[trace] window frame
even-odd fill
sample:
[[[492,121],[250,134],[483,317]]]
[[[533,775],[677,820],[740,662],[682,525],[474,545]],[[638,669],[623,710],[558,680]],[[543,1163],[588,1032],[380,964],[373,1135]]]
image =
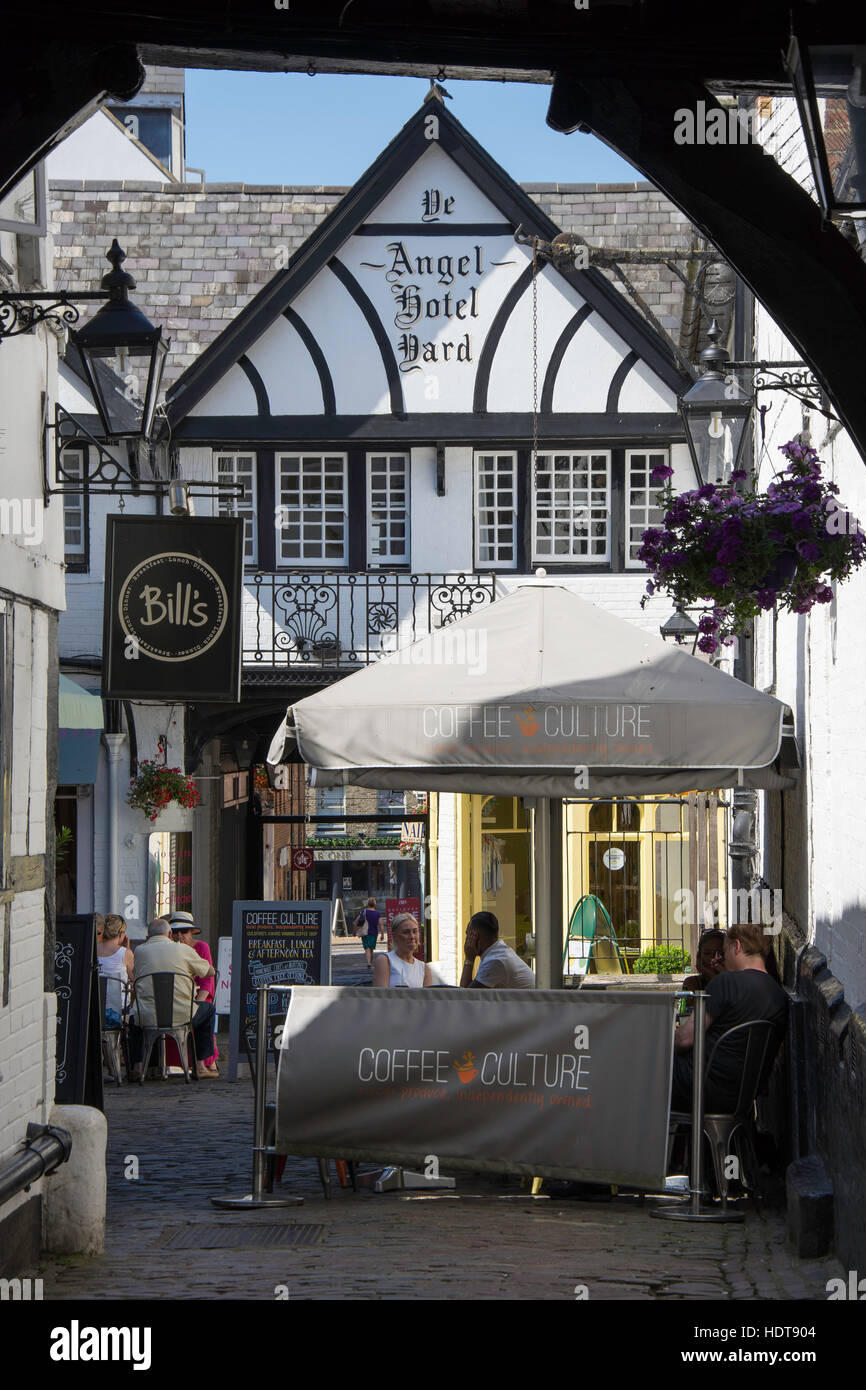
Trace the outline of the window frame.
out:
[[[65,471],[69,468],[68,456],[77,454],[81,456],[81,492],[63,491],[62,496],[64,531],[64,565],[67,573],[88,573],[90,556],[90,525],[89,508],[90,496],[88,482],[89,477],[90,447],[86,445],[71,445],[64,447],[61,457],[61,465]],[[82,548],[80,552],[66,550],[66,523],[67,499],[71,497],[80,497],[82,540]]]
[[[348,568],[350,557],[350,515],[349,500],[350,480],[348,449],[309,449],[302,447],[282,448],[274,451],[274,470],[275,504],[274,508],[275,564],[276,570],[313,569],[325,571],[344,570]],[[338,459],[342,465],[342,491],[341,506],[343,521],[343,548],[341,557],[286,557],[282,552],[282,514],[284,510],[297,510],[303,515],[303,503],[296,509],[287,507],[282,500],[282,461],[295,457],[302,463],[305,458],[318,458],[324,466],[325,460]],[[327,543],[324,534],[326,523],[323,517],[321,546],[323,550]],[[327,511],[323,486],[321,490],[321,512]],[[325,473],[323,465],[320,475],[324,483]],[[304,539],[301,535],[299,544],[303,547]],[[301,468],[298,475],[299,479],[304,475]]]
[[[648,461],[654,456],[659,456],[666,466],[670,466],[670,447],[637,446],[625,448],[623,491],[623,531],[624,539],[623,570],[633,573],[646,569],[644,562],[631,558],[631,489],[631,464],[633,457],[645,457],[647,461],[647,490],[648,496],[660,490],[659,486],[653,485],[649,480],[651,469]],[[661,516],[658,522],[652,522],[647,514],[644,529],[661,522]],[[648,504],[645,509],[647,513],[657,509]]]
[[[520,573],[521,554],[520,549],[520,513],[521,475],[519,451],[516,445],[500,447],[493,445],[483,448],[473,448],[472,489],[473,524],[473,566],[476,572],[487,572]],[[481,515],[479,477],[479,459],[488,455],[496,459],[507,457],[513,462],[512,477],[513,508],[512,513],[513,557],[511,561],[496,559],[481,561],[480,556],[482,542],[480,534]]]
[[[366,451],[365,529],[366,567],[372,570],[411,570],[411,449],[401,450],[384,448]],[[399,458],[403,460],[405,484],[405,554],[403,559],[399,560],[390,555],[380,556],[374,554],[373,547],[376,537],[374,533],[372,496],[373,486],[372,460],[383,458],[390,464],[391,460]],[[389,526],[394,514],[389,499],[386,516]],[[390,482],[391,470],[386,467],[386,476]],[[390,498],[390,487],[387,492]]]
[[[583,557],[571,554],[559,557],[554,553],[546,555],[538,552],[538,506],[537,489],[530,484],[531,503],[530,516],[529,556],[531,566],[566,568],[579,572],[595,567],[607,571],[616,569],[616,513],[615,452],[611,446],[546,445],[538,450],[539,457],[551,458],[551,476],[556,472],[552,461],[556,455],[568,455],[572,471],[574,458],[604,458],[606,485],[605,519],[606,523],[605,552],[603,556],[589,554]],[[551,526],[556,524],[555,502],[551,502]],[[589,477],[597,468],[591,462],[588,468]],[[588,483],[587,492],[591,495],[592,487]],[[551,535],[551,546],[557,537]],[[552,478],[551,492],[555,491]],[[568,491],[574,491],[571,483]],[[588,525],[592,523],[591,514]],[[591,500],[588,504],[591,512]]]
[[[330,812],[339,815],[340,819],[330,822],[314,822],[311,827],[314,837],[331,838],[345,838],[347,834],[347,824],[345,818],[347,813],[345,785],[335,787],[316,787],[315,815],[321,815]],[[325,802],[330,794],[335,802],[339,800],[339,805],[327,806]]]
[[[241,515],[245,522],[243,546],[243,567],[245,571],[258,570],[260,559],[258,457],[256,449],[233,448],[227,449],[220,448],[213,451],[215,482],[226,481],[235,484],[239,482],[246,484],[246,477],[238,478],[237,459],[250,459],[251,465],[249,474],[250,490],[250,517],[238,510],[239,501],[246,507],[246,498],[239,499],[235,496],[218,495],[216,515],[235,517]],[[220,460],[231,459],[234,467],[230,478],[220,476]],[[252,555],[248,558],[246,551],[246,520],[250,520],[250,530]]]

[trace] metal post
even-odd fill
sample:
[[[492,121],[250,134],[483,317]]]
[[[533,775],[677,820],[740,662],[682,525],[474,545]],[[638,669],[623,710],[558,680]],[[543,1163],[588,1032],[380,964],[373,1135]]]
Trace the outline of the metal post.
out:
[[[269,1151],[265,1143],[266,1131],[267,1063],[268,1041],[267,1025],[268,1021],[268,992],[275,987],[263,986],[257,989],[256,1056],[252,1193],[240,1198],[211,1198],[212,1204],[219,1209],[250,1209],[295,1206],[303,1204],[304,1198],[274,1195],[265,1192],[265,1163]]]
[[[551,858],[551,803],[549,797],[538,797],[535,802],[533,813],[532,849],[533,853],[533,925],[535,940],[535,968],[537,988],[553,988],[552,969],[551,935],[549,873]]]
[[[549,987],[555,989],[563,988],[563,863],[562,833],[563,827],[563,802],[561,798],[550,798],[550,832],[548,874],[550,961],[549,968]]]
[[[690,1196],[688,1201],[654,1209],[651,1216],[661,1219],[718,1223],[744,1221],[743,1213],[733,1211],[724,1204],[721,1209],[706,1206],[702,1204],[703,1172],[704,1067],[706,1002],[709,996],[704,992],[695,992],[694,997],[694,1030],[692,1096],[692,1134],[690,1172]]]

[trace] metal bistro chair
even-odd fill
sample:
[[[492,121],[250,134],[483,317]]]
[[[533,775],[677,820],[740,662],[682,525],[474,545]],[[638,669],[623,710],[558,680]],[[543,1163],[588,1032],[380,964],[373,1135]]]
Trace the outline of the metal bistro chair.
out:
[[[273,1192],[274,1178],[281,1179],[286,1160],[286,1155],[267,1154],[266,1158],[265,1185],[267,1192]],[[276,1103],[267,1101],[265,1108],[265,1146],[273,1148],[276,1130]],[[352,1161],[335,1160],[339,1181],[344,1188],[347,1184],[347,1176],[353,1191],[357,1191],[355,1165]],[[256,1084],[255,1040],[244,1031],[243,1040],[252,1082],[254,1089]],[[331,1186],[329,1159],[318,1158],[317,1165],[325,1199],[331,1199]],[[275,1024],[271,1034],[273,1041],[271,1049],[273,1055],[275,1076],[278,1070],[278,1049],[276,1035],[279,1024]]]
[[[100,973],[98,977],[101,1042],[104,1061],[117,1085],[122,1086],[120,1067],[121,1051],[122,1049],[128,1078],[130,1073],[126,1033],[128,986],[118,979]],[[121,1022],[117,1024],[107,1024],[106,1019],[108,1004],[108,987],[111,982],[120,986],[119,997]]]
[[[197,1065],[192,1020],[196,1008],[194,982],[190,977],[172,972],[155,972],[136,977],[135,984],[139,1007],[142,1002],[153,1004],[156,1018],[156,1025],[139,1025],[144,1035],[141,1078],[143,1084],[154,1045],[168,1036],[173,1038],[177,1046],[186,1083],[191,1079],[188,1061],[188,1049],[191,1044],[193,1060],[192,1078],[197,1080]],[[180,1024],[174,1024],[174,999],[177,980],[189,989],[189,1018]],[[153,1000],[141,1000],[140,987],[145,979],[153,982]],[[164,1042],[161,1071],[165,1080]]]
[[[782,1032],[768,1020],[755,1020],[732,1027],[717,1040],[709,1057],[705,1073],[705,1093],[712,1084],[712,1068],[721,1047],[730,1047],[735,1035],[746,1034],[746,1046],[743,1058],[737,1102],[731,1113],[704,1113],[703,1132],[710,1145],[717,1190],[724,1208],[727,1203],[728,1179],[725,1173],[725,1160],[731,1151],[731,1143],[736,1138],[741,1173],[745,1179],[746,1169],[744,1158],[748,1161],[751,1180],[756,1176],[757,1164],[753,1141],[755,1100],[766,1081],[782,1041]],[[693,1117],[689,1114],[672,1111],[670,1117],[670,1137],[681,1127],[691,1129]],[[751,1189],[758,1184],[753,1180],[742,1184]]]

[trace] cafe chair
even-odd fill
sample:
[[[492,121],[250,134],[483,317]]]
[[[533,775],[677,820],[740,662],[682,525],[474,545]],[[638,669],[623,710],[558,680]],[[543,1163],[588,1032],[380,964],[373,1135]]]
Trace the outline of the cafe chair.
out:
[[[756,1098],[766,1082],[781,1043],[782,1033],[768,1020],[755,1020],[732,1027],[717,1040],[709,1056],[705,1072],[705,1095],[712,1083],[713,1069],[719,1058],[721,1049],[730,1048],[736,1035],[745,1035],[746,1047],[742,1062],[739,1092],[734,1110],[729,1114],[704,1113],[703,1133],[710,1146],[716,1186],[723,1208],[727,1205],[728,1179],[725,1173],[725,1158],[732,1153],[732,1144],[736,1144],[736,1156],[739,1160],[742,1185],[750,1190],[756,1187],[758,1169],[753,1140],[755,1131],[754,1114]],[[692,1128],[692,1115],[671,1111],[669,1132],[671,1143],[677,1128]]]
[[[117,1086],[122,1086],[120,1066],[121,1050],[124,1039],[124,1007],[122,995],[122,981],[100,974],[98,978],[101,1040],[103,1059]],[[109,983],[115,984],[119,987],[117,991],[112,991],[112,1009],[115,1002],[120,1002],[120,1008],[114,1010],[121,1015],[121,1022],[117,1024],[107,1022],[108,994]]]
[[[189,977],[172,972],[156,972],[136,977],[135,982],[140,1007],[142,1002],[149,1004],[150,1000],[141,1000],[140,986],[146,980],[151,980],[153,985],[153,997],[152,1002],[156,1019],[156,1025],[140,1025],[144,1037],[141,1076],[140,1080],[143,1085],[154,1046],[158,1042],[163,1042],[162,1075],[165,1080],[164,1038],[170,1037],[176,1042],[187,1085],[191,1079],[197,1080],[197,1068],[192,1020],[196,1005],[191,981]],[[183,1001],[189,1010],[189,1018],[179,1024],[174,1023],[174,1009],[175,991],[178,986],[184,991],[189,993],[189,998]],[[193,1063],[191,1070],[188,1061],[188,1051],[191,1047]]]
[[[287,1155],[267,1154],[265,1164],[265,1189],[272,1193],[275,1178],[280,1182],[286,1163]],[[276,1129],[276,1103],[265,1102],[265,1148],[273,1148]],[[357,1191],[355,1166],[353,1162],[335,1160],[340,1187],[345,1187],[348,1179],[353,1191]],[[331,1181],[329,1160],[321,1158],[316,1160],[324,1197],[329,1200],[331,1196]],[[244,1031],[243,1038],[252,1084],[255,1089],[256,1078],[255,1040]],[[276,1021],[272,1034],[273,1042],[271,1049],[273,1055],[275,1075],[278,1071],[279,1053],[276,1037],[278,1023],[286,1020]]]

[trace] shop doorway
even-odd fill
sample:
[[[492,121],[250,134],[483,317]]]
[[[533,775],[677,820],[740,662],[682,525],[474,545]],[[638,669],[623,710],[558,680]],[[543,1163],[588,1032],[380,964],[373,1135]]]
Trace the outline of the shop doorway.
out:
[[[720,794],[696,793],[688,796],[650,799],[626,798],[566,802],[566,922],[583,896],[594,895],[607,910],[625,970],[646,968],[648,954],[663,946],[694,962],[696,938],[705,927],[727,923],[728,888],[726,847],[728,804]]]

